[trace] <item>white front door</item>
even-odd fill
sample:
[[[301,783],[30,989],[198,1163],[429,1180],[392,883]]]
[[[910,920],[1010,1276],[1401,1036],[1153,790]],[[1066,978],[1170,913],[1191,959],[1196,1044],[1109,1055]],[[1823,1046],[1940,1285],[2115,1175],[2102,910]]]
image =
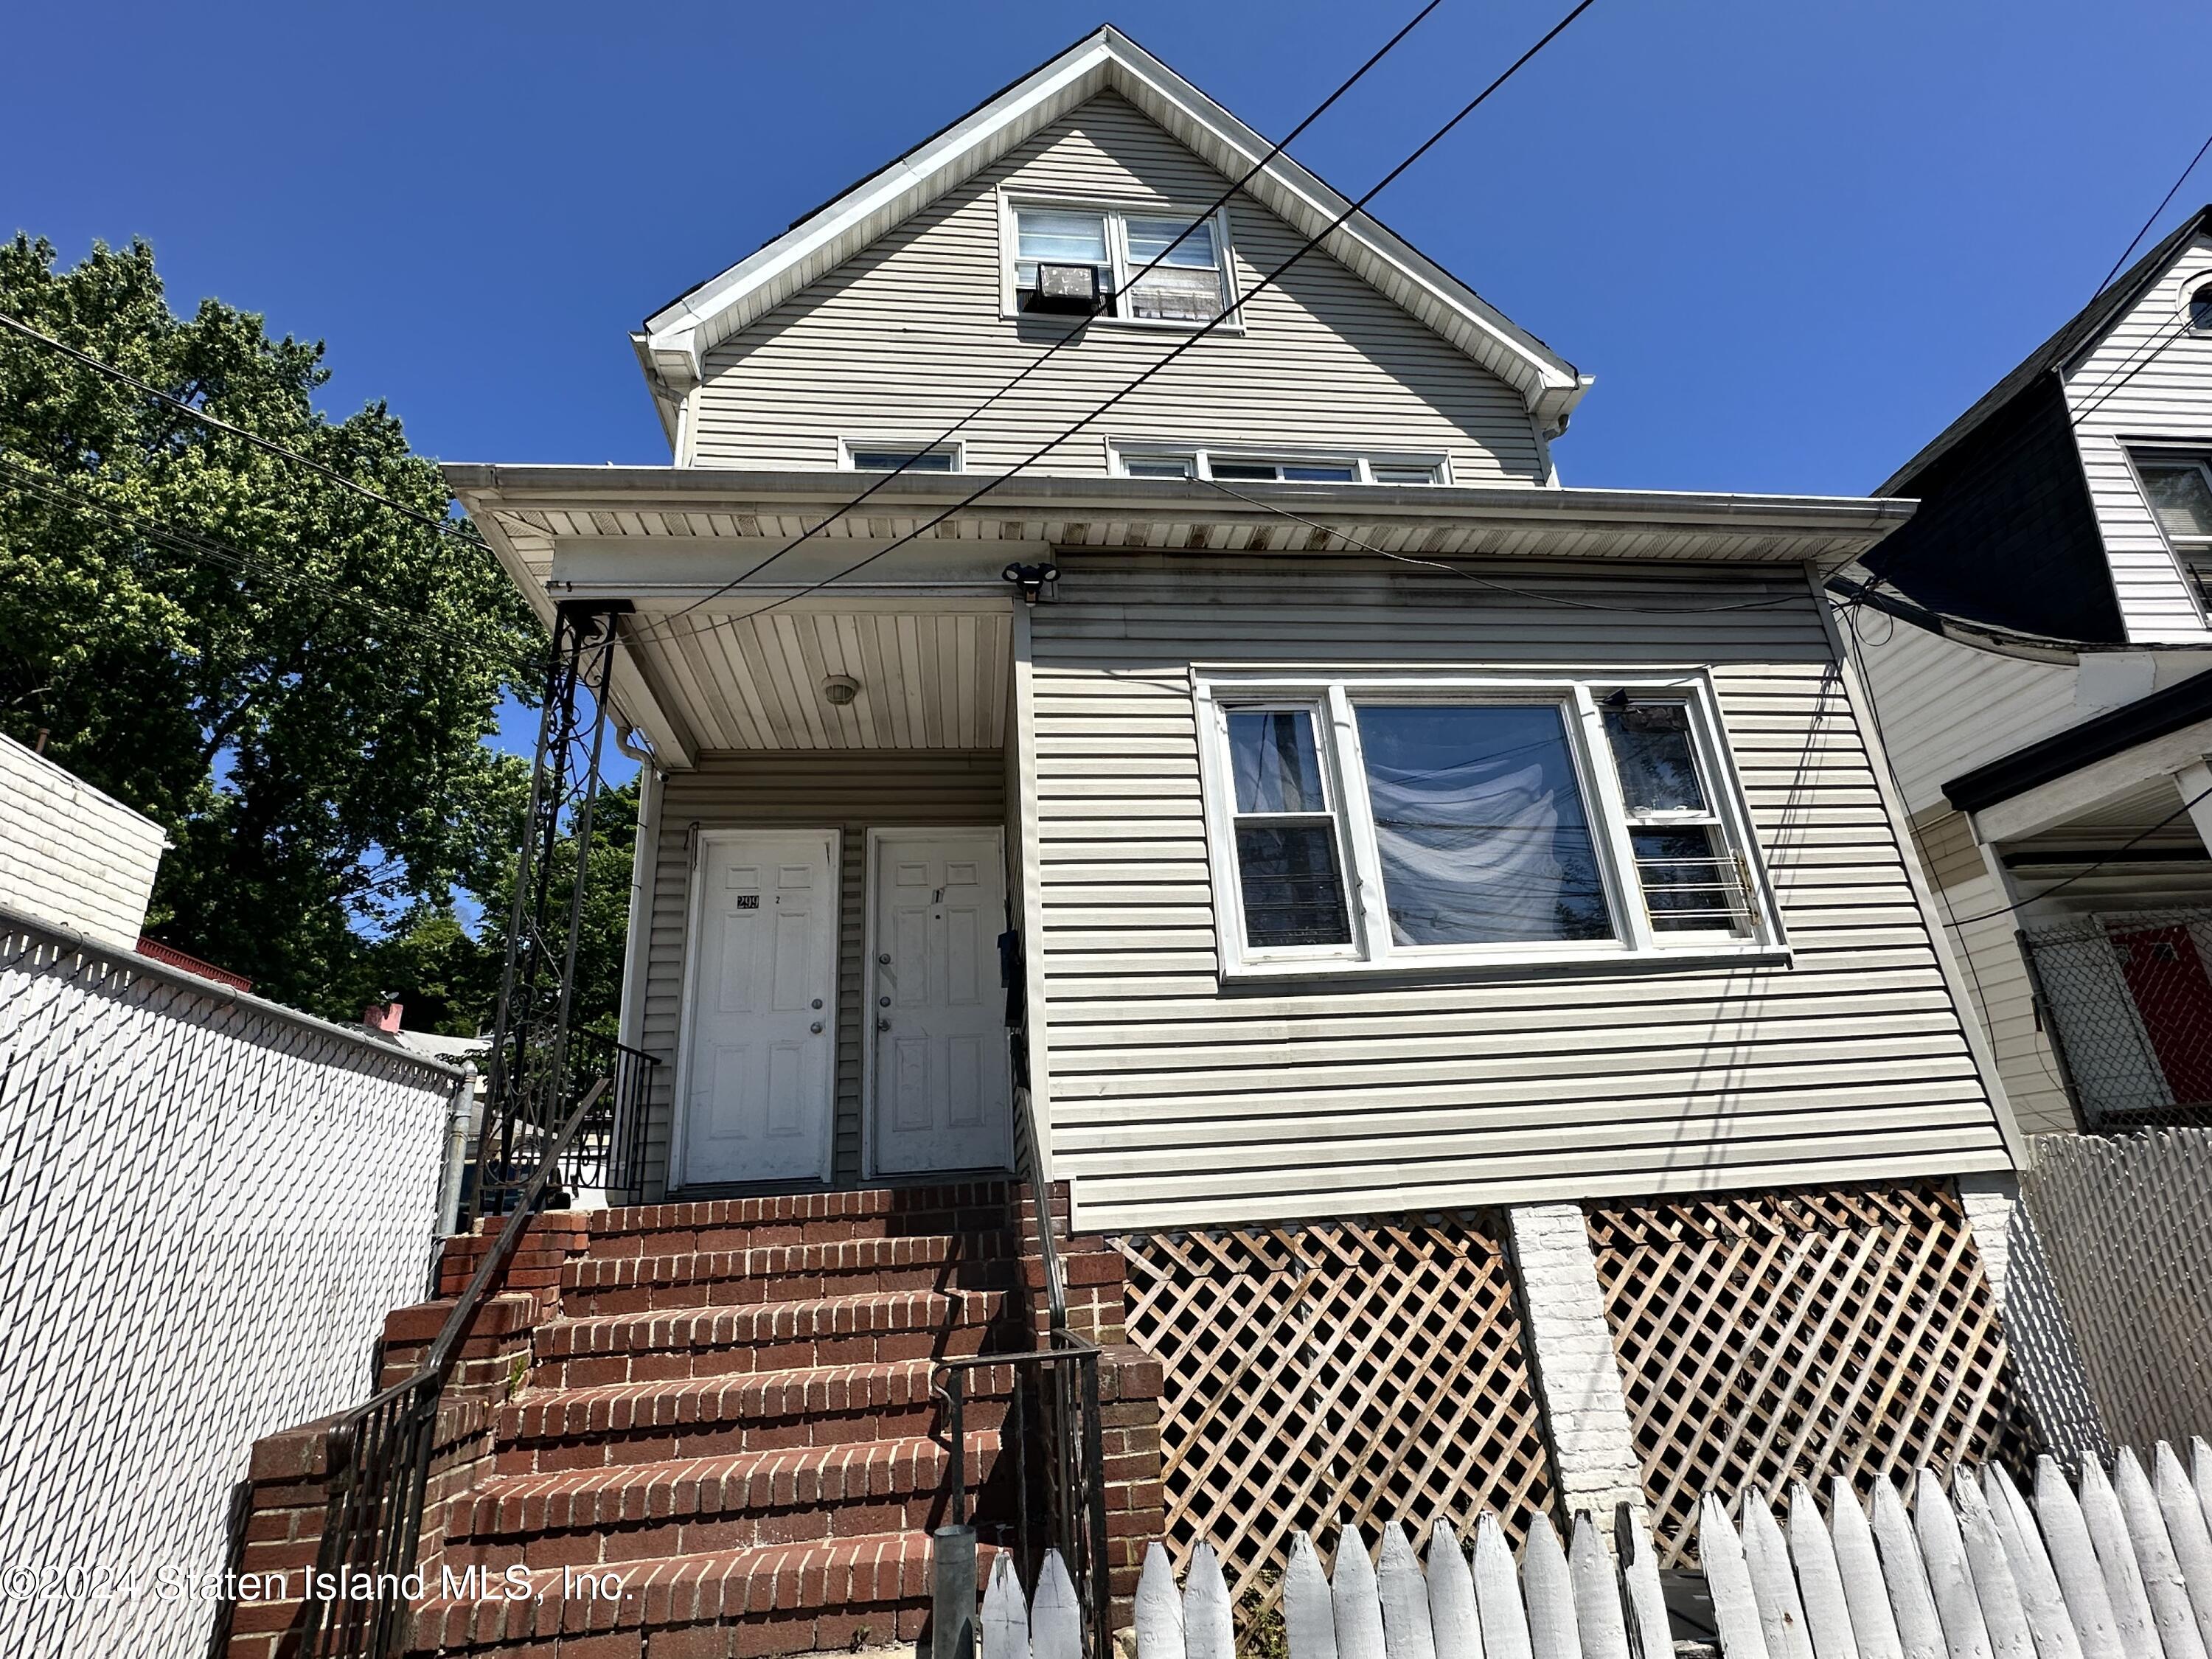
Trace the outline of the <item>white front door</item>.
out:
[[[697,868],[684,1074],[682,1185],[830,1178],[836,1037],[836,831],[802,830],[702,833]]]
[[[864,1023],[872,1028],[870,1152],[872,1169],[878,1174],[1004,1168],[1010,1156],[1010,1085],[996,938],[1005,929],[1002,847],[996,830],[878,830],[871,839],[871,957],[865,975]]]

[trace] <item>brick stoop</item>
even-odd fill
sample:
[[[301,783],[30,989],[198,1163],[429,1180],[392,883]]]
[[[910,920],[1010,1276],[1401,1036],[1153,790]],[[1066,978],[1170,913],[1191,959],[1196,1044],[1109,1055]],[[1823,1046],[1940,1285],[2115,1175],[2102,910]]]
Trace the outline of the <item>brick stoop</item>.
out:
[[[1034,1212],[1002,1182],[708,1201],[544,1215],[532,1223],[501,1288],[480,1316],[447,1394],[422,1532],[426,1598],[417,1606],[410,1654],[578,1659],[744,1659],[912,1641],[922,1633],[929,1602],[929,1529],[944,1520],[950,1460],[930,1383],[936,1360],[1029,1348],[1043,1322],[1042,1263],[1027,1226]],[[1114,1588],[1126,1607],[1145,1544],[1160,1530],[1156,1361],[1115,1345],[1103,1368]],[[241,1572],[297,1571],[314,1559],[325,1494],[319,1425],[257,1444]],[[984,1539],[1012,1519],[1012,1466],[997,1444],[1016,1369],[992,1364],[969,1372],[967,1486]],[[386,1322],[383,1381],[410,1373],[491,1243],[483,1234],[447,1241],[436,1301],[396,1311]],[[1121,1345],[1120,1256],[1101,1246],[1064,1245],[1073,1325],[1105,1344]],[[240,1601],[233,1607],[231,1659],[279,1659],[296,1644],[298,1601]]]

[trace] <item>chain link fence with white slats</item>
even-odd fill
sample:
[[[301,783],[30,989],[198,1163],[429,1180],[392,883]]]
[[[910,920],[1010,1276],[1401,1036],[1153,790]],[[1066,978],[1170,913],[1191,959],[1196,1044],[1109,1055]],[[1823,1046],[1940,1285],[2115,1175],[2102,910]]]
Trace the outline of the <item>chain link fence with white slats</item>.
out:
[[[2060,1059],[2084,1127],[2093,1133],[2124,1132],[2151,1126],[2212,1126],[2212,908],[2172,908],[2087,915],[2023,930],[2020,937],[2036,990],[2039,1014]]]
[[[453,1073],[377,1041],[0,911],[0,1652],[60,1659],[168,1659],[204,1650],[218,1610],[212,1588],[192,1578],[225,1567],[230,1499],[255,1437],[349,1405],[371,1386],[374,1348],[386,1311],[422,1297],[434,1235]]]
[[[2022,1174],[2021,1194],[2082,1352],[2089,1387],[2113,1439],[2147,1446],[2162,1438],[2180,1445],[2212,1425],[2212,1129],[2160,1128],[2126,1136],[2041,1135],[2032,1139],[2033,1166]]]

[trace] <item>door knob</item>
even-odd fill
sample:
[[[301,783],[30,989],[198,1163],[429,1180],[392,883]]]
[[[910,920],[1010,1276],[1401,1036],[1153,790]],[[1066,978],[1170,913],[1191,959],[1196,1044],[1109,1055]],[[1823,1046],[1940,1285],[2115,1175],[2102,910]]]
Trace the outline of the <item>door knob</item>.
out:
[[[890,1021],[886,1018],[879,1017],[877,1024],[877,1030],[880,1032],[888,1031],[890,1028]]]
[[[820,1034],[823,1029],[823,1024],[818,1020],[811,1024],[810,1030],[815,1034]]]

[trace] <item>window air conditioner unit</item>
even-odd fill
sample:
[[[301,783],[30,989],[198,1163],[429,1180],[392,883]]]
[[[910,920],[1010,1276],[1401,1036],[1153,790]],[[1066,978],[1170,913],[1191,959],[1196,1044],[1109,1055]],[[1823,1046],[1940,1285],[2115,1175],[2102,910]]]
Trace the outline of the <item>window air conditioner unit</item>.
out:
[[[1037,281],[1029,309],[1036,312],[1087,315],[1099,308],[1100,289],[1098,268],[1093,265],[1040,263],[1037,268]]]

